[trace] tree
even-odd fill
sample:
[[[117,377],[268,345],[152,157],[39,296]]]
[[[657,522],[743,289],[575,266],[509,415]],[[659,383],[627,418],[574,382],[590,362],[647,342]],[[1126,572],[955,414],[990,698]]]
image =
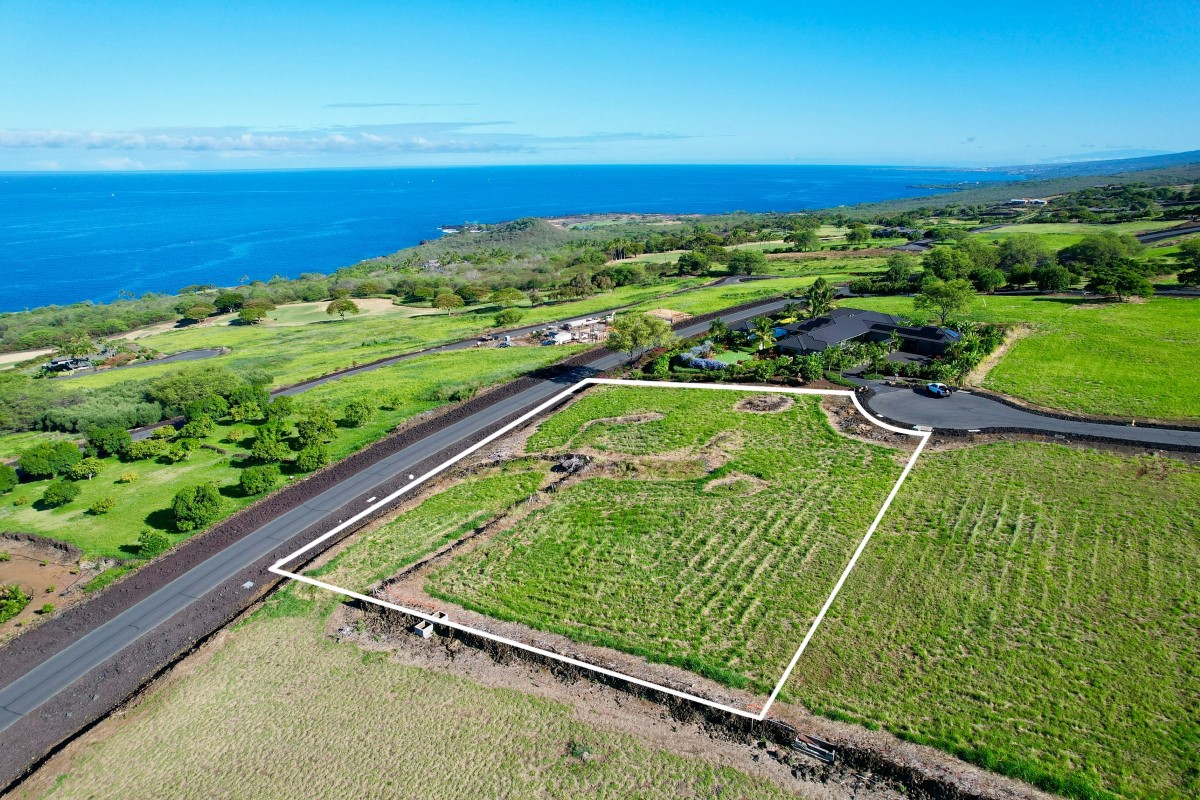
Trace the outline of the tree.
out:
[[[329,303],[326,309],[327,316],[337,314],[344,322],[347,314],[356,315],[361,312],[358,306],[353,300],[347,298],[341,298],[333,300]]]
[[[251,456],[261,463],[279,462],[285,459],[290,453],[290,449],[283,439],[279,429],[276,425],[268,423],[259,428],[250,450]]]
[[[252,325],[256,324],[267,317],[268,312],[266,309],[258,307],[242,307],[238,312],[238,319],[241,323]]]
[[[433,304],[435,308],[447,310],[448,314],[452,313],[453,309],[463,307],[465,304],[464,299],[459,295],[453,292],[440,292],[434,299]]]
[[[648,348],[669,346],[675,339],[675,335],[668,324],[662,320],[647,314],[634,312],[625,314],[617,318],[610,327],[610,333],[605,345],[609,349],[627,353],[634,359]]]
[[[703,252],[699,250],[693,250],[681,254],[676,264],[678,275],[699,274],[707,271],[710,265],[710,261],[707,255]]]
[[[206,303],[195,303],[186,307],[182,312],[182,316],[185,321],[198,322],[216,313],[216,309],[213,305]]]
[[[360,400],[356,400],[347,404],[343,410],[343,421],[349,427],[360,427],[368,421],[374,412],[374,410],[367,402]]]
[[[10,466],[0,464],[0,494],[4,494],[8,492],[18,484],[18,476],[16,470]]]
[[[322,444],[332,439],[336,433],[336,423],[330,411],[322,405],[312,406],[308,411],[297,423],[297,441],[301,448]]]
[[[486,286],[479,284],[467,284],[457,289],[457,294],[468,304],[472,304],[481,302],[487,299],[491,294],[491,290]]]
[[[215,424],[210,416],[206,414],[198,414],[190,419],[179,431],[179,436],[186,438],[191,438],[198,439],[210,435],[215,429]]]
[[[78,336],[69,339],[61,343],[56,350],[56,354],[63,357],[76,358],[81,358],[96,352],[96,346],[88,337]]]
[[[918,263],[916,257],[903,253],[894,253],[887,258],[884,280],[894,285],[906,284],[910,279]]]
[[[205,527],[220,515],[222,504],[221,496],[215,484],[205,483],[180,489],[175,495],[172,505],[176,529],[183,532]]]
[[[1074,278],[1070,271],[1064,267],[1051,263],[1034,270],[1032,277],[1040,291],[1064,291],[1070,288],[1074,282]]]
[[[1122,302],[1130,296],[1151,297],[1154,292],[1154,288],[1143,274],[1134,266],[1134,262],[1126,262],[1107,267],[1097,267],[1089,272],[1089,278],[1086,288],[1091,291],[1106,295],[1114,295]]]
[[[48,478],[67,470],[81,459],[82,455],[76,445],[68,441],[58,441],[56,442],[43,442],[22,453],[18,460],[18,467],[25,476],[35,480]]]
[[[716,318],[710,323],[709,330],[709,336],[713,339],[719,342],[727,343],[730,338],[731,331],[727,323],[720,318]]]
[[[510,287],[506,287],[495,292],[492,296],[492,301],[498,305],[505,308],[517,305],[523,302],[527,299],[526,295],[518,289]]]
[[[524,316],[523,312],[515,308],[508,308],[496,314],[494,318],[494,325],[497,327],[511,327],[517,325]]]
[[[734,274],[749,275],[760,274],[766,271],[768,263],[764,254],[758,250],[742,248],[735,250],[730,254],[728,264],[730,272]]]
[[[48,484],[42,498],[43,505],[53,508],[62,506],[77,498],[81,491],[77,483],[60,479]]]
[[[750,338],[757,343],[757,350],[760,352],[769,348],[775,344],[776,338],[774,334],[775,324],[769,317],[761,316],[756,318],[751,322],[750,329]]]
[[[818,277],[805,293],[809,318],[815,318],[828,314],[834,306],[835,290],[823,277]]]
[[[1185,240],[1179,247],[1176,258],[1182,268],[1178,273],[1177,278],[1180,283],[1186,285],[1200,285],[1200,238]],[[1193,188],[1193,192],[1200,188],[1200,184]]]
[[[241,309],[246,300],[245,296],[238,292],[227,291],[219,293],[213,300],[213,304],[217,310],[223,313],[228,313]]]
[[[296,468],[304,472],[311,472],[328,463],[330,456],[329,449],[323,444],[311,444],[301,449],[294,462]]]
[[[1039,237],[1033,234],[1023,233],[1018,233],[1007,236],[1000,242],[998,250],[999,261],[998,266],[1001,270],[1009,273],[1018,268],[1023,267],[1031,272],[1037,268],[1054,262],[1054,256]]]
[[[945,247],[935,247],[924,255],[922,259],[924,270],[929,273],[944,281],[964,277],[974,266],[970,258],[966,253],[955,248]]]
[[[871,233],[869,228],[863,223],[856,222],[851,224],[845,238],[848,243],[853,244],[859,244],[871,241]]]
[[[914,305],[916,309],[930,311],[938,315],[941,325],[945,326],[949,318],[965,311],[971,306],[975,296],[974,288],[968,281],[961,279],[946,281],[936,278],[929,278],[922,284],[920,292],[914,297]]]
[[[87,434],[88,447],[103,456],[123,457],[128,451],[132,443],[132,437],[128,430],[117,426],[93,427]]]
[[[239,489],[244,496],[251,496],[263,493],[273,488],[281,477],[280,469],[275,463],[245,468],[239,477]]]
[[[809,227],[803,227],[794,229],[784,236],[785,241],[791,244],[795,250],[805,252],[818,249],[820,245],[820,240],[816,231]]]
[[[285,395],[279,395],[270,401],[266,409],[266,415],[268,420],[277,421],[281,421],[295,413],[296,407],[295,401],[291,396]]]
[[[1143,248],[1134,236],[1127,234],[1119,234],[1107,231],[1102,233],[1085,236],[1080,242],[1062,249],[1058,254],[1059,262],[1078,274],[1085,274],[1094,269],[1108,269],[1136,256]]]
[[[1023,265],[1015,265],[1008,273],[1007,279],[1010,286],[1017,287],[1022,287],[1034,279],[1035,271],[1028,267]]]
[[[1004,285],[1007,280],[1005,274],[998,269],[988,268],[974,268],[970,274],[970,280],[972,284],[977,291],[990,294],[996,289]]]
[[[153,558],[167,551],[171,546],[171,539],[164,533],[147,527],[140,534],[138,540],[138,555],[142,558],[148,559]]]
[[[101,472],[103,467],[103,463],[100,459],[93,456],[86,456],[66,470],[66,476],[72,480],[90,480]]]

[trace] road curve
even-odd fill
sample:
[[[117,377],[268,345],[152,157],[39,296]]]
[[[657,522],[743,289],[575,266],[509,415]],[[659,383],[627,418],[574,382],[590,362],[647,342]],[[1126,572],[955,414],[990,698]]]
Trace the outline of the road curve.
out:
[[[950,431],[1025,430],[1052,435],[1090,437],[1128,442],[1135,445],[1200,448],[1200,429],[1184,430],[1104,423],[1058,418],[1020,409],[965,390],[956,392],[948,398],[933,398],[918,389],[887,386],[879,381],[859,381],[874,390],[875,394],[868,400],[868,407],[874,413],[900,423]]]

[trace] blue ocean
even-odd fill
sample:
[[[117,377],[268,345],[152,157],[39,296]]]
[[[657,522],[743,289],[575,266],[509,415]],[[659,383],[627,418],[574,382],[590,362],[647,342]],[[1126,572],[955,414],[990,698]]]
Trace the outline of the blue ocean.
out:
[[[971,184],[1015,178],[1004,174],[936,169],[826,166],[525,166],[507,167],[169,173],[0,174],[0,312],[46,305],[115,299],[119,293],[171,292],[195,283],[235,284],[241,281],[328,271],[439,236],[439,226],[468,222],[496,222],[520,217],[612,211],[680,213],[715,213],[733,211],[792,211],[934,193],[921,185]]]

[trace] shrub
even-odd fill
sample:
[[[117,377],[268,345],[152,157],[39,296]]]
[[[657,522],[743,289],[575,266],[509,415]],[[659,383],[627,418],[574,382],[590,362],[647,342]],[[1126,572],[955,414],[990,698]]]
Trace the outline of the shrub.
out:
[[[176,463],[187,460],[193,451],[199,447],[199,440],[192,438],[183,438],[171,444],[162,455],[172,463]]]
[[[352,401],[345,406],[343,413],[343,420],[348,427],[360,427],[368,421],[375,410],[364,401]]]
[[[7,465],[0,465],[0,494],[4,494],[8,492],[17,485],[18,481],[17,471],[12,467]]]
[[[280,395],[272,400],[266,408],[266,414],[268,419],[273,420],[285,418],[295,413],[295,402],[292,397],[285,395]]]
[[[77,446],[70,441],[43,442],[21,454],[18,463],[21,472],[33,479],[46,479],[64,471],[79,461],[83,457]]]
[[[273,488],[280,478],[280,468],[275,464],[268,464],[249,467],[242,471],[239,481],[239,488],[244,495],[249,496],[263,493]]]
[[[134,483],[138,478],[140,474],[135,471],[128,471],[121,473],[118,482],[125,484]]]
[[[88,432],[87,439],[89,446],[102,456],[124,456],[133,442],[131,435],[124,427],[110,426],[94,428]]]
[[[209,435],[215,430],[215,425],[212,418],[207,414],[202,413],[196,415],[179,430],[179,435],[185,438],[198,439]]]
[[[66,476],[72,480],[89,480],[98,475],[101,471],[103,467],[103,462],[99,459],[92,456],[88,456],[83,458],[66,470]]]
[[[324,444],[311,444],[300,450],[294,462],[297,469],[306,472],[311,472],[329,463],[330,455],[329,449]]]
[[[176,528],[180,531],[189,531],[204,527],[214,520],[220,515],[222,503],[220,494],[215,484],[207,483],[181,489],[175,495],[172,506]]]
[[[138,554],[143,558],[153,558],[163,553],[171,547],[171,540],[165,533],[146,527],[138,537]]]
[[[53,508],[62,506],[77,498],[81,490],[77,484],[69,481],[60,479],[50,483],[46,488],[41,501],[45,506]]]
[[[323,406],[313,406],[308,411],[306,415],[296,423],[298,444],[303,448],[331,440],[336,433],[336,422],[328,409]]]
[[[23,494],[16,496],[13,500],[13,506],[21,506],[28,505],[30,501],[29,496]]]
[[[288,446],[282,439],[278,428],[270,425],[264,425],[258,431],[250,451],[252,457],[262,463],[268,463],[282,461],[291,453]]]
[[[43,616],[48,615],[53,613],[56,607],[51,603],[45,603],[37,612],[38,614]]]
[[[210,394],[188,404],[184,409],[184,417],[190,422],[201,416],[206,416],[214,420],[222,418],[229,414],[229,404],[224,397],[216,394]]]
[[[0,588],[0,624],[16,616],[27,606],[31,599],[18,585],[12,585]]]
[[[89,508],[89,512],[93,515],[100,515],[107,514],[115,508],[116,502],[111,496],[104,496],[97,499]]]
[[[510,308],[497,313],[494,318],[494,323],[496,327],[511,327],[516,325],[523,319],[524,315],[522,311],[514,308]]]

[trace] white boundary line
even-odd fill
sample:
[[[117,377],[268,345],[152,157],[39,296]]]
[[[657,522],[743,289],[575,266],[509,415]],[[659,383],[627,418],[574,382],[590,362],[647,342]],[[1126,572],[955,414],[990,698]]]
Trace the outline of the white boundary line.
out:
[[[877,419],[864,408],[854,391],[757,386],[736,384],[678,383],[653,381],[586,378],[550,399],[387,496],[378,500],[307,545],[282,558],[268,569],[272,573],[368,603],[396,611],[439,625],[510,646],[567,664],[757,721],[763,720],[789,678],[805,650],[924,448],[932,432],[897,427]],[[316,547],[379,509],[411,491],[456,463],[590,385],[641,386],[659,388],[721,390],[746,392],[849,397],[859,412],[875,425],[891,432],[920,438],[920,442],[810,627],[785,671],[760,712],[756,713],[718,703],[696,695],[671,688],[445,619],[436,618],[419,610],[394,604],[283,569],[283,565]]]

